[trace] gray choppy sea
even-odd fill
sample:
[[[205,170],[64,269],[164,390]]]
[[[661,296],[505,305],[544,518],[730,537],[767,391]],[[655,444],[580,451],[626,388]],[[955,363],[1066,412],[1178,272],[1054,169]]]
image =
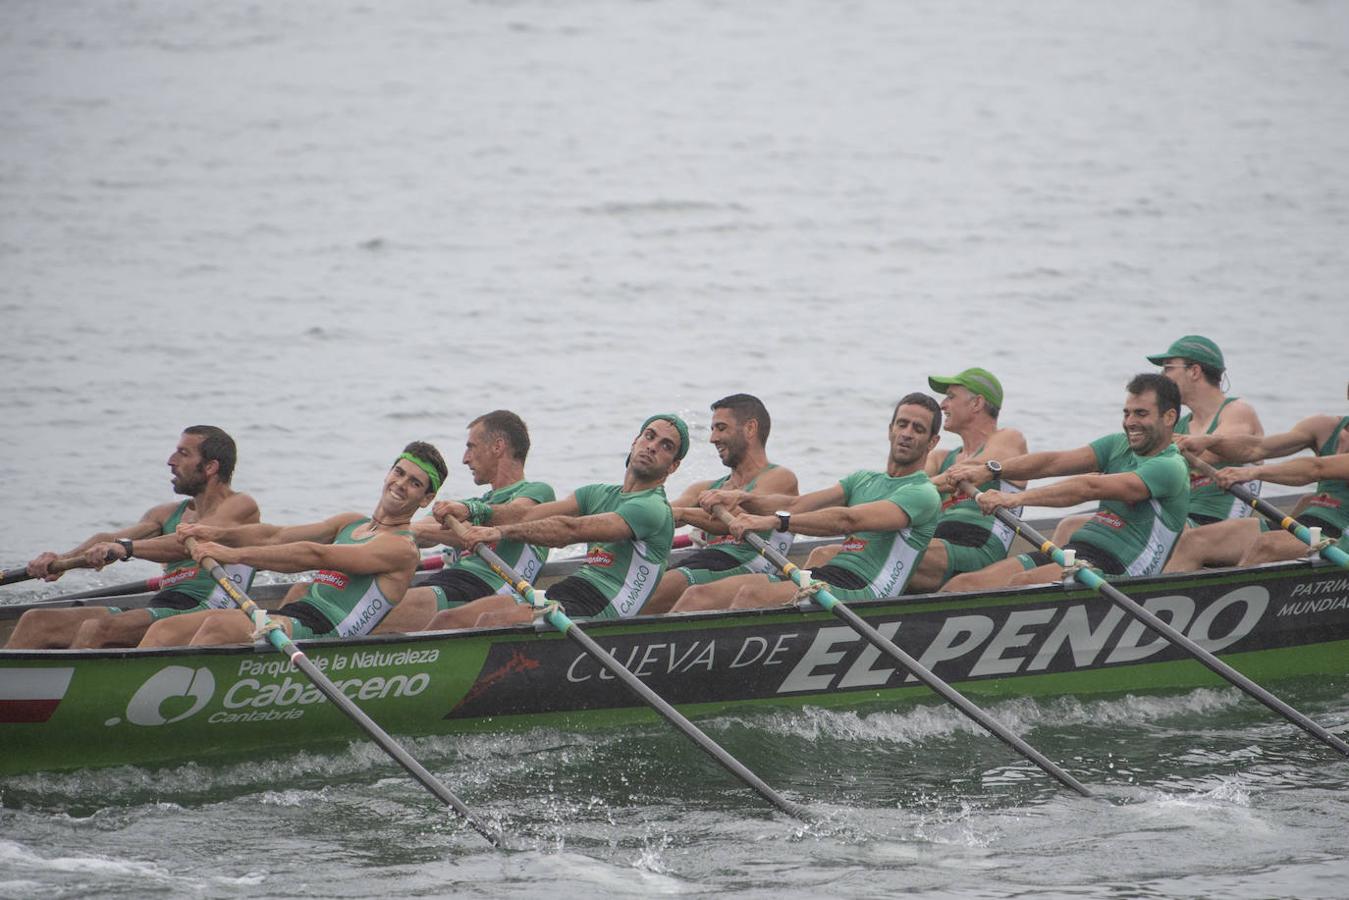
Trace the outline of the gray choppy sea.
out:
[[[276,522],[369,507],[387,461],[410,438],[430,438],[456,457],[467,419],[500,405],[521,411],[533,429],[531,473],[563,488],[617,477],[631,430],[650,411],[677,409],[705,436],[708,402],[734,390],[758,392],[776,415],[771,450],[811,487],[881,461],[890,404],[932,375],[984,364],[1007,386],[1006,418],[1041,448],[1079,445],[1115,427],[1123,382],[1180,333],[1205,332],[1225,348],[1234,392],[1254,401],[1271,430],[1344,404],[1349,228],[1349,7],[1337,2],[881,2],[629,0],[241,4],[9,0],[0,14],[0,512],[0,565],[70,545],[169,496],[165,459],[182,425],[210,421],[234,433],[242,454],[237,480]],[[458,827],[369,748],[234,766],[86,772],[0,781],[0,896],[295,896],[618,894],[1343,897],[1349,770],[1226,690],[1172,696],[1000,703],[992,710],[1109,799],[1083,802],[1054,791],[944,709],[745,715],[707,727],[775,785],[834,812],[828,827],[810,832],[771,816],[662,728],[583,734],[544,732],[415,743],[426,764],[521,838],[522,851],[498,855]],[[1349,720],[1347,685],[1333,679],[1289,686],[1295,704],[1331,725]],[[50,586],[5,588],[6,603],[150,573],[139,564]],[[671,484],[717,473],[716,457],[699,445]]]

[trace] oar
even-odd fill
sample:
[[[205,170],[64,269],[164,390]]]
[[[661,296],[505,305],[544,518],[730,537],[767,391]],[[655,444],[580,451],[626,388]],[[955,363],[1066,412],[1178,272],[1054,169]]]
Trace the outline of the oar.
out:
[[[26,581],[36,577],[28,574],[26,566],[0,570],[0,585],[6,585]],[[54,560],[49,566],[49,572],[63,572],[75,568],[89,567],[83,556],[73,556]]]
[[[36,602],[54,604],[66,601],[109,598],[156,591],[159,589],[163,576],[154,576],[148,579],[98,588],[63,595]],[[436,570],[444,565],[444,557],[438,553],[422,558],[418,568],[424,571]]]
[[[1270,520],[1289,532],[1308,545],[1312,546],[1312,538],[1309,529],[1290,515],[1285,514],[1267,501],[1263,500],[1241,484],[1233,484],[1224,489]],[[1201,458],[1187,451],[1181,453],[1192,466],[1217,481],[1217,470]],[[1332,545],[1320,550],[1321,555],[1345,568],[1349,568],[1349,554]]]
[[[530,582],[519,575],[487,545],[478,544],[475,551],[498,575],[504,579],[528,606],[542,610],[544,619],[555,629],[579,645],[635,694],[733,775],[786,814],[809,824],[817,820],[803,807],[783,797],[714,741],[595,642],[555,603],[540,603]],[[450,517],[450,527],[462,537],[466,526]]]
[[[993,718],[874,628],[823,587],[811,595],[814,602],[845,622],[872,645],[898,662],[927,686],[957,708],[961,712],[1064,785],[1084,796],[1092,796],[1091,792],[1076,779]],[[801,588],[808,587],[803,571],[754,532],[746,532],[745,540]],[[717,505],[713,511],[721,521],[729,525],[735,519],[724,507]]]
[[[1075,579],[1093,589],[1173,644],[1180,647],[1209,669],[1302,729],[1344,755],[1349,756],[1349,745],[1221,660],[1113,586],[1092,568],[1074,569]],[[1052,542],[1006,509],[997,509],[994,514],[1000,521],[1012,528],[1060,564],[1064,563],[1063,551]],[[978,488],[967,480],[960,483],[960,488],[972,497],[979,493]]]
[[[210,557],[203,557],[201,561],[224,591],[254,623],[257,628],[266,630],[267,639],[280,652],[290,657],[292,661],[330,701],[336,705],[391,757],[432,794],[448,806],[495,847],[501,847],[501,836],[478,822],[459,798],[397,743],[316,667],[280,627],[271,627],[267,614],[239,589],[217,561]],[[184,542],[190,552],[197,541],[189,536]]]

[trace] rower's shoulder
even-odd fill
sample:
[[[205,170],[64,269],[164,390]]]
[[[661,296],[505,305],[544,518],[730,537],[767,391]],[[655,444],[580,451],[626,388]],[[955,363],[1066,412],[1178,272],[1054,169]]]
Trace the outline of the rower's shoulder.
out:
[[[1264,431],[1260,418],[1253,405],[1241,398],[1232,398],[1221,411],[1215,433],[1232,434],[1253,434],[1263,437]]]
[[[1006,457],[1012,455],[1023,455],[1029,452],[1027,441],[1023,432],[1017,428],[1006,426],[999,428],[991,435],[986,443],[984,452],[982,456],[991,458]]]
[[[780,464],[774,463],[767,468],[756,478],[753,491],[758,493],[771,494],[796,494],[800,491],[797,477],[793,470]]]

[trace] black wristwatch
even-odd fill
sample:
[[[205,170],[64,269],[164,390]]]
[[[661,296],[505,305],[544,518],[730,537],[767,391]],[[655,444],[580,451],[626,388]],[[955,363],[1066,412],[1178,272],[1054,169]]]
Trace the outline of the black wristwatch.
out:
[[[985,466],[991,475],[996,479],[1000,477],[1002,473],[1002,465],[996,460],[989,460],[985,462]]]
[[[790,512],[784,511],[777,511],[775,514],[778,519],[779,524],[777,530],[779,532],[787,532],[790,528],[790,520],[791,516]]]
[[[129,560],[134,557],[133,550],[133,543],[131,539],[116,539],[116,543],[122,547],[125,553],[124,560]]]

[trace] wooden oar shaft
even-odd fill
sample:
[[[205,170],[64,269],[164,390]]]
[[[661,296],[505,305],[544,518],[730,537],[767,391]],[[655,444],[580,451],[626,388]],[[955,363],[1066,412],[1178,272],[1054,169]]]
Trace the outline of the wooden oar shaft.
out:
[[[898,662],[924,684],[954,706],[963,714],[1022,755],[1059,782],[1084,796],[1092,796],[1091,792],[1075,778],[1008,729],[901,648],[882,634],[824,588],[811,595],[813,601],[845,622],[876,648]],[[807,587],[802,570],[753,532],[746,532],[745,540],[800,587]],[[723,507],[717,506],[714,513],[728,525],[734,518]]]
[[[495,847],[501,847],[501,836],[479,823],[459,798],[406,751],[317,668],[281,628],[271,628],[266,631],[269,642],[295,664],[325,696],[350,718],[395,761],[427,790],[449,807]],[[201,561],[228,596],[260,627],[269,623],[268,615],[233,582],[220,564],[211,557],[203,557]],[[194,538],[187,538],[185,542],[190,550],[195,543]]]
[[[1224,489],[1229,493],[1310,546],[1312,541],[1310,531],[1295,518],[1262,499],[1241,484],[1235,483]],[[1188,451],[1181,451],[1184,458],[1195,468],[1217,481],[1217,469],[1198,456]],[[1349,568],[1349,555],[1335,546],[1327,546],[1320,551],[1322,556],[1344,567]]]
[[[545,609],[544,617],[552,627],[580,646],[630,690],[729,772],[783,812],[808,824],[817,820],[805,808],[785,798],[741,763],[594,641],[555,603]],[[536,608],[534,588],[488,546],[479,543],[476,553],[497,572],[528,605]],[[464,525],[451,518],[451,529],[462,535]]]
[[[1091,568],[1083,568],[1073,572],[1076,579],[1105,597],[1168,641],[1184,650],[1209,669],[1300,728],[1342,754],[1349,756],[1348,744],[1229,665],[1113,586]],[[997,509],[995,516],[1061,564],[1064,559],[1062,550],[1036,530],[1005,509]],[[979,492],[974,485],[967,481],[959,486],[973,497]]]
[[[53,561],[48,567],[50,572],[63,572],[75,568],[83,568],[89,565],[82,555],[62,558]],[[0,585],[5,585],[17,583],[29,580],[36,577],[27,573],[27,566],[22,566],[4,570],[0,570]]]

